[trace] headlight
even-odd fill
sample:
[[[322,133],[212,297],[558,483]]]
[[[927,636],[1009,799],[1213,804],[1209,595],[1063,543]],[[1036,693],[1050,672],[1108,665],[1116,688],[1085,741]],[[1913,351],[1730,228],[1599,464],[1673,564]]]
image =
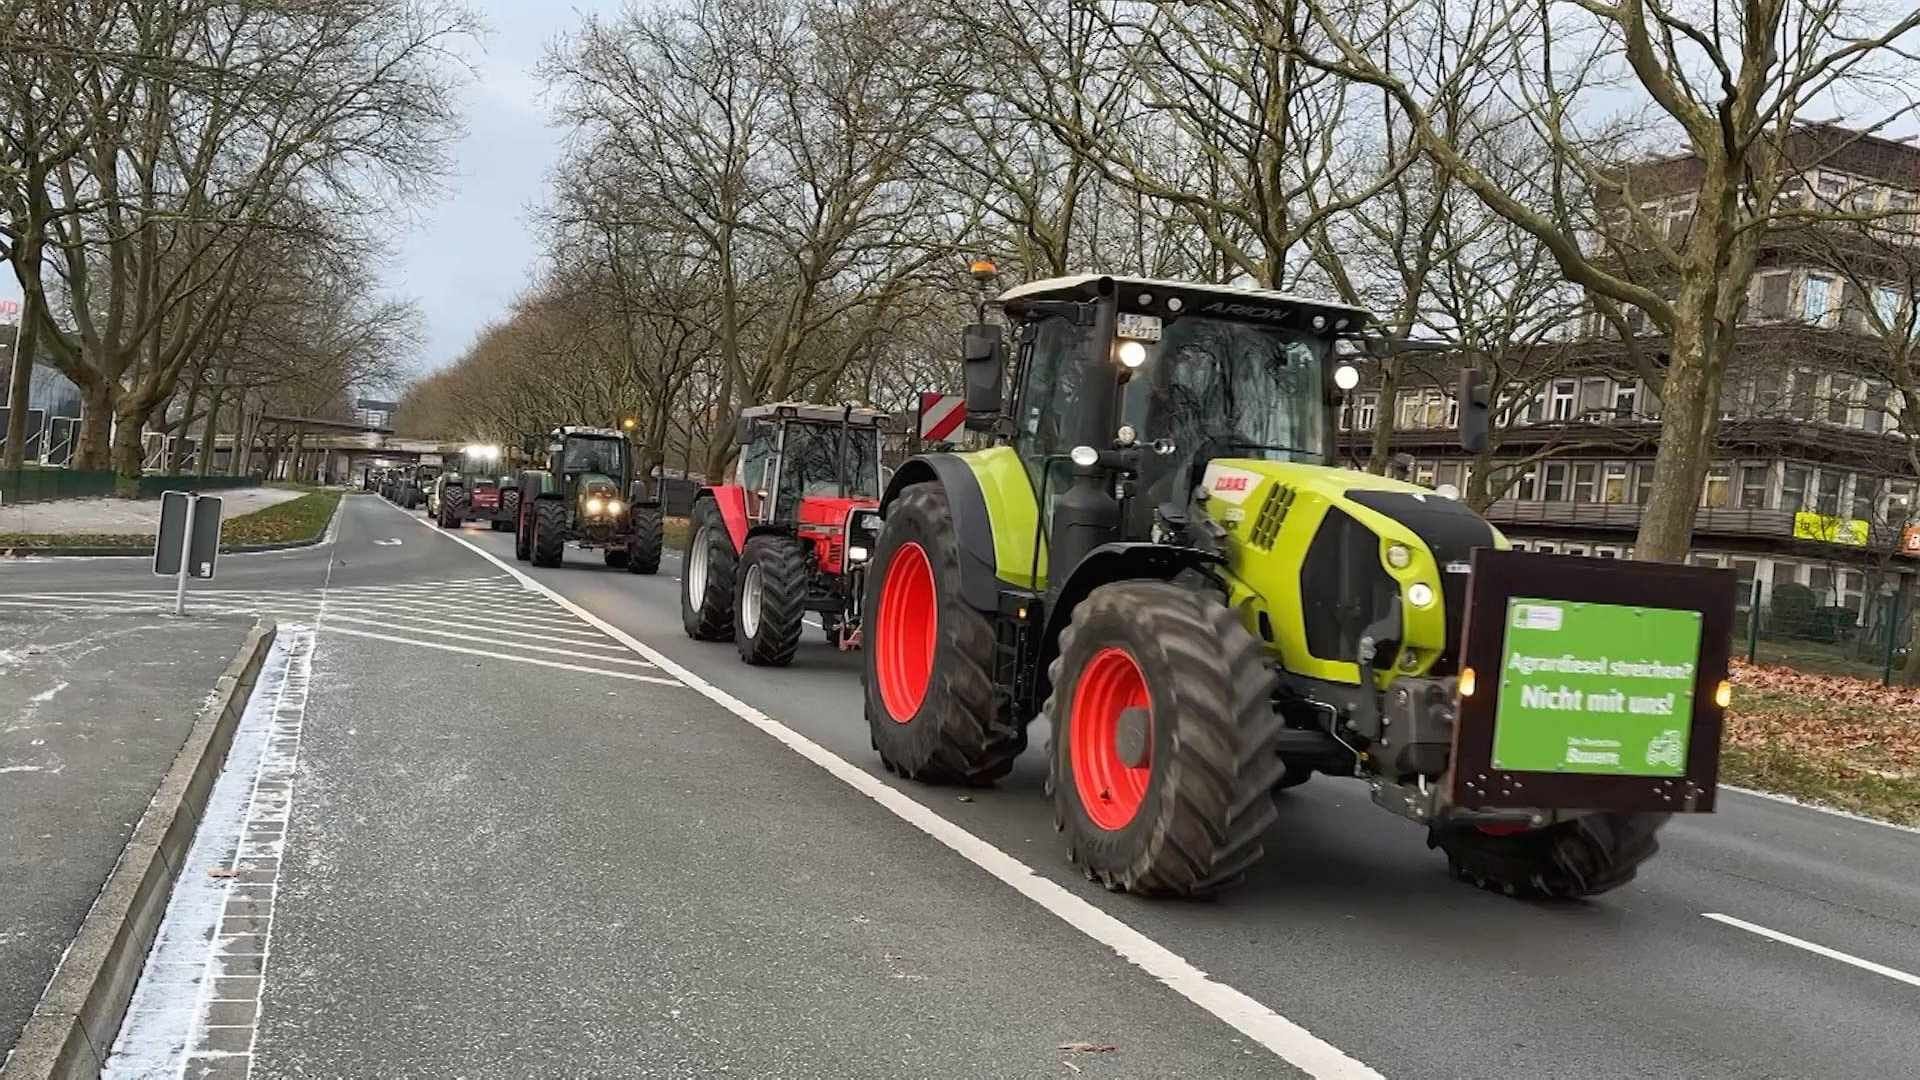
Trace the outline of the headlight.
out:
[[[1435,597],[1433,588],[1424,582],[1416,582],[1407,588],[1407,597],[1410,603],[1419,608],[1426,608],[1433,603]]]
[[[587,500],[585,505],[587,513],[596,515],[601,513],[605,507],[605,501],[598,497],[592,497]]]
[[[1412,552],[1405,544],[1395,543],[1388,546],[1385,555],[1385,559],[1389,567],[1396,569],[1404,569],[1411,565],[1412,559]]]
[[[869,551],[866,547],[857,545],[848,547],[847,552],[848,560],[852,562],[862,562],[867,560],[869,556]]]
[[[620,514],[624,508],[624,504],[619,499],[612,499],[606,503],[608,514],[616,515]]]

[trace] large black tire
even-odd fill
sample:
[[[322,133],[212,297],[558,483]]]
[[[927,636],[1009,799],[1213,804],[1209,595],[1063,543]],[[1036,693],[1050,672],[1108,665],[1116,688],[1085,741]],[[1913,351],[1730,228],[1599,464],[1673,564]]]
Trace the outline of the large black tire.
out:
[[[502,491],[500,497],[500,510],[496,517],[496,524],[501,531],[518,528],[520,504],[520,491],[516,488]]]
[[[458,529],[463,526],[467,509],[467,502],[463,489],[456,487],[448,487],[441,495],[437,524],[443,529]]]
[[[644,508],[632,511],[633,525],[628,542],[626,568],[630,573],[651,575],[657,573],[662,555],[663,531],[661,514],[658,509]]]
[[[887,768],[905,777],[931,783],[985,785],[1004,777],[1026,745],[1025,725],[1016,722],[992,684],[996,637],[988,617],[968,605],[962,595],[957,536],[947,496],[936,483],[910,485],[890,505],[867,578],[864,678],[865,710],[873,744]],[[923,570],[927,586],[914,586]]]
[[[1075,610],[1050,673],[1054,690],[1044,710],[1052,722],[1051,786],[1057,825],[1067,834],[1070,857],[1093,879],[1112,889],[1148,895],[1205,896],[1235,883],[1264,856],[1263,836],[1276,818],[1271,793],[1284,771],[1275,746],[1283,722],[1271,702],[1275,679],[1260,644],[1217,597],[1161,581],[1125,581],[1096,588]],[[1111,786],[1100,789],[1102,754],[1115,766],[1127,763],[1113,747],[1127,740],[1113,735],[1100,739],[1103,715],[1119,722],[1128,711],[1142,719],[1133,748],[1145,763],[1121,774],[1110,770]],[[1086,724],[1086,735],[1076,739],[1075,725]]]
[[[532,563],[537,567],[561,567],[564,557],[566,508],[559,499],[537,499],[532,516],[533,532],[530,546]]]
[[[734,634],[734,584],[737,556],[723,518],[712,499],[701,499],[695,503],[690,514],[690,536],[681,576],[681,605],[684,629],[691,639],[707,641],[725,641]],[[702,596],[691,595],[696,585],[702,589]]]
[[[625,569],[628,563],[629,553],[625,548],[608,548],[603,551],[603,561],[607,567],[615,569]]]
[[[802,632],[808,586],[809,546],[793,538],[776,535],[764,535],[751,538],[744,548],[736,571],[735,614],[735,641],[740,657],[747,663],[758,666],[784,666],[793,661]],[[757,589],[758,598],[749,594]]]
[[[531,557],[531,547],[532,525],[530,506],[521,506],[516,497],[516,510],[514,518],[515,538],[515,556],[518,561],[528,561]]]
[[[1445,824],[1430,827],[1428,844],[1445,852],[1451,872],[1460,879],[1508,896],[1570,898],[1596,896],[1632,881],[1639,866],[1658,852],[1657,832],[1670,816],[1663,813],[1597,813],[1535,830],[1505,834],[1488,833],[1469,825]]]

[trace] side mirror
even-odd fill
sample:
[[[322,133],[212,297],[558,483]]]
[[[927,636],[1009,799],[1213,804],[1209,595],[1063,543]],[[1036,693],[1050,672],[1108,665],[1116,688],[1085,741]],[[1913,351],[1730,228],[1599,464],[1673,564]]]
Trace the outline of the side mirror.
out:
[[[1004,397],[1004,347],[1001,327],[995,324],[979,323],[966,326],[963,339],[966,419],[965,426],[970,430],[991,431],[1002,409]]]
[[[749,418],[741,417],[736,421],[735,443],[740,446],[745,446],[753,440],[753,423]]]
[[[1484,372],[1474,368],[1463,368],[1460,373],[1457,389],[1459,443],[1464,450],[1477,453],[1485,448],[1489,436],[1490,394]]]

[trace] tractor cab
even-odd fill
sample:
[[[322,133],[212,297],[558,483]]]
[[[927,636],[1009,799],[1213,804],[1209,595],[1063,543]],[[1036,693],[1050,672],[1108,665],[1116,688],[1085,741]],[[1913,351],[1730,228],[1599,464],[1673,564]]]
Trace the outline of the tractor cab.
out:
[[[852,407],[785,403],[744,409],[737,434],[741,447],[734,478],[745,494],[748,518],[756,523],[771,524],[818,516],[826,501],[837,503],[840,519],[854,503],[873,504],[881,492],[880,429],[889,417],[882,411]]]
[[[631,446],[624,435],[611,429],[566,426],[552,430],[548,443],[548,472],[558,482],[563,499],[571,508],[578,526],[611,528],[624,511],[631,471]]]

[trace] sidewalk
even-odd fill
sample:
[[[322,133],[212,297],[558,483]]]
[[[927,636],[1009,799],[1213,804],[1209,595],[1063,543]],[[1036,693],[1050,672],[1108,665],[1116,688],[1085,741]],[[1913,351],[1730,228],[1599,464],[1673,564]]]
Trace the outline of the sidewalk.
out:
[[[0,534],[152,534],[157,533],[162,504],[160,499],[91,498],[0,507]],[[304,492],[292,489],[257,487],[210,492],[223,500],[222,518],[230,519],[300,497]]]
[[[13,1046],[60,958],[98,894],[162,778],[185,741],[196,716],[248,633],[252,617],[200,616],[189,621],[146,615],[76,614],[40,611],[0,611],[0,1055]]]

